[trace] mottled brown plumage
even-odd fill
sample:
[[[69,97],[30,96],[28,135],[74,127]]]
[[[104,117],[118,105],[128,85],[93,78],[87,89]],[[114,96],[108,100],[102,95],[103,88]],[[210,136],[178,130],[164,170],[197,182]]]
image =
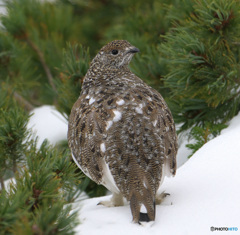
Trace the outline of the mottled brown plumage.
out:
[[[118,40],[110,43],[102,48],[93,60],[87,73],[84,79],[80,96],[73,106],[69,120],[68,141],[75,161],[85,174],[98,184],[102,184],[114,193],[111,201],[100,203],[109,206],[118,206],[123,204],[122,197],[125,197],[130,203],[134,223],[142,220],[149,221],[155,220],[155,204],[156,194],[165,176],[175,175],[176,169],[176,163],[177,141],[174,122],[170,111],[161,95],[157,91],[150,87],[128,69],[128,65],[134,54],[139,51],[128,42],[123,40]]]

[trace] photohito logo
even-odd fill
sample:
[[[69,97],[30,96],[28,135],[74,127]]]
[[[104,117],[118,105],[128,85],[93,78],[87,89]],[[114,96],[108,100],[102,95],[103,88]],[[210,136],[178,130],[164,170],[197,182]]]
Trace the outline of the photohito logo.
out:
[[[236,227],[212,227],[214,226],[210,227],[210,229],[212,232],[215,231],[238,231],[238,228]]]

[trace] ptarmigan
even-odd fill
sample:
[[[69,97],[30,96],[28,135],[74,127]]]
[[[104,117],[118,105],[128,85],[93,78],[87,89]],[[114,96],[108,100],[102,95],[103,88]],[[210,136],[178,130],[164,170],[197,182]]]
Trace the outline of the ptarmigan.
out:
[[[149,221],[155,221],[155,204],[158,199],[157,192],[165,176],[175,175],[176,167],[177,140],[174,122],[170,111],[161,95],[130,71],[128,65],[132,58],[140,50],[124,40],[116,40],[109,43],[101,49],[92,61],[89,69],[84,79],[80,96],[73,107],[69,119],[68,140],[74,161],[83,172],[95,182],[103,185],[114,194],[110,202],[100,202],[107,206],[123,206],[123,196],[129,201],[134,222]]]

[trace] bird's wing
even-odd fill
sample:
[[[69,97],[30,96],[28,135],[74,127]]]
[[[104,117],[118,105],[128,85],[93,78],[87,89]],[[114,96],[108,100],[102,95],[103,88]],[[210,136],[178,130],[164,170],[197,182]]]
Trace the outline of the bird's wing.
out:
[[[149,119],[152,124],[153,132],[155,134],[158,136],[158,144],[163,145],[161,150],[165,152],[161,155],[163,155],[165,159],[164,166],[164,170],[163,174],[167,176],[175,175],[176,171],[176,156],[178,147],[177,144],[177,139],[174,121],[171,112],[162,96],[158,92],[152,88],[146,85],[145,87],[140,86],[133,90],[133,92],[138,103],[143,103],[145,107],[142,107],[142,111],[145,116],[149,116]]]
[[[167,176],[175,175],[176,171],[176,156],[178,147],[177,143],[177,139],[174,121],[171,112],[163,98],[160,94],[150,87],[149,89],[151,92],[151,97],[152,101],[149,103],[152,104],[152,108],[153,110],[151,114],[151,119],[154,127],[156,128],[155,131],[164,144],[164,149],[163,147],[165,159],[164,166],[164,170],[163,174]],[[161,140],[160,143],[161,145]]]
[[[70,148],[72,152],[73,158],[79,167],[88,176],[97,183],[101,183],[102,177],[102,165],[101,142],[104,137],[103,134],[104,124],[103,120],[99,117],[99,113],[97,111],[94,106],[89,105],[89,101],[83,96],[77,100],[73,107],[71,114],[69,118],[68,139]]]

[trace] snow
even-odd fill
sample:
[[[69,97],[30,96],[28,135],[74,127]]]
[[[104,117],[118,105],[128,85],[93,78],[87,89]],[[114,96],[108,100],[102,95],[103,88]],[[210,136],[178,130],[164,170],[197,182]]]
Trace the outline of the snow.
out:
[[[7,11],[6,10],[5,5],[3,0],[0,0],[0,17],[2,15],[6,15]]]
[[[67,138],[67,131],[68,127],[67,120],[52,106],[45,105],[34,109],[31,114],[33,114],[30,119],[28,124],[28,128],[32,130],[35,135],[38,136],[38,148],[44,140],[45,138],[49,140],[49,142],[53,145],[62,140],[66,140]]]
[[[101,205],[96,205],[101,201],[105,201],[110,199],[111,195],[102,197],[82,200],[74,204],[74,209],[79,212],[79,219],[81,223],[76,227],[76,233],[79,234],[95,235],[122,234],[126,235],[131,234],[145,235],[146,234],[182,235],[223,234],[238,234],[240,230],[239,220],[240,216],[240,205],[239,201],[240,195],[240,113],[230,121],[229,127],[223,130],[221,135],[212,140],[207,143],[200,149],[187,161],[187,157],[189,154],[184,147],[180,147],[177,158],[180,159],[181,165],[178,169],[175,178],[165,178],[164,182],[160,189],[160,193],[164,191],[171,194],[161,204],[156,206],[156,220],[154,224],[139,225],[131,222],[132,218],[129,203],[125,202],[125,205],[121,207],[105,207]],[[30,121],[42,141],[46,137],[54,144],[60,139],[66,138],[67,125],[62,116],[52,106],[44,106],[34,110],[34,114]],[[234,227],[239,231],[217,231],[211,232],[211,226],[216,227]],[[185,144],[186,140],[180,138],[181,145]]]
[[[10,178],[6,180],[5,179],[4,184],[5,189],[8,193],[10,190],[10,188],[11,184],[15,184],[16,182],[15,178]],[[0,186],[0,191],[1,189],[1,184]]]
[[[146,207],[142,204],[140,210],[141,213],[147,213],[147,211]]]
[[[0,0],[0,17],[2,15],[6,15],[7,13],[7,11],[5,5],[4,0]],[[40,0],[43,2],[55,2],[55,0]]]
[[[188,148],[186,147],[186,143],[187,144],[194,142],[190,140],[189,142],[188,137],[185,133],[184,135],[178,136],[178,143],[179,145],[177,159],[177,166],[179,167],[183,165],[188,159],[188,156],[193,152]]]

